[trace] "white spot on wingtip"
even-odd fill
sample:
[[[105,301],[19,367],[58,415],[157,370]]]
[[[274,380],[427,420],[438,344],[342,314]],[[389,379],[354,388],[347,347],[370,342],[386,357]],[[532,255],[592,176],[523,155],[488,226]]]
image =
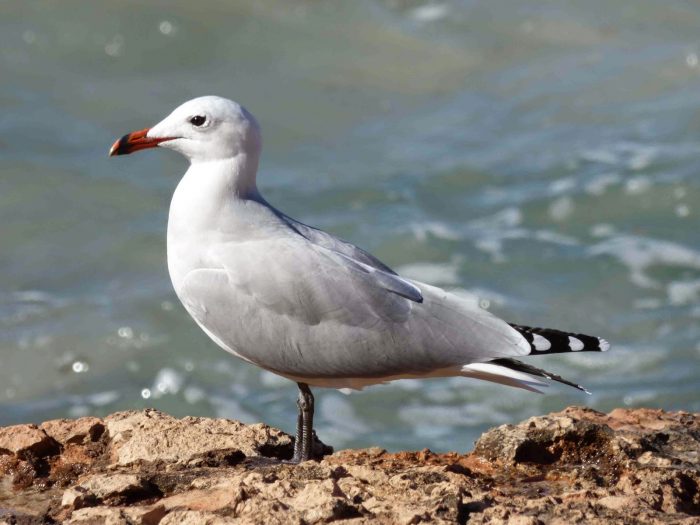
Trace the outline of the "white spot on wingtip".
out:
[[[573,351],[579,351],[583,350],[584,347],[584,343],[579,339],[575,337],[571,336],[569,336],[569,346],[572,352]]]
[[[610,346],[609,342],[607,340],[600,338],[599,339],[599,343],[600,351],[605,352],[609,350]]]
[[[536,351],[545,351],[550,349],[551,345],[550,341],[543,337],[537,334],[533,334],[533,341],[532,345]]]

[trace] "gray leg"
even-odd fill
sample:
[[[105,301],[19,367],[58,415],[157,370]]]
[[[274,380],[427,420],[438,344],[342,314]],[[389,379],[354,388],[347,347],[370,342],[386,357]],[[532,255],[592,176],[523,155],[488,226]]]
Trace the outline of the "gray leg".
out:
[[[297,383],[299,390],[299,394],[297,404],[299,410],[298,414],[295,447],[291,463],[298,463],[312,459],[312,447],[314,439],[313,427],[314,397],[308,385],[304,383]]]

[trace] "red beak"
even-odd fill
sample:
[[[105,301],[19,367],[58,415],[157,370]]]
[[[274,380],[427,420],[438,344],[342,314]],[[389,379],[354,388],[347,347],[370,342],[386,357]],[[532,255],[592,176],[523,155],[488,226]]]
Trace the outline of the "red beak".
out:
[[[146,136],[150,128],[147,128],[142,130],[136,131],[123,136],[112,145],[109,152],[109,156],[122,155],[129,154],[144,149],[152,148],[165,141],[171,140],[174,138],[149,138]]]

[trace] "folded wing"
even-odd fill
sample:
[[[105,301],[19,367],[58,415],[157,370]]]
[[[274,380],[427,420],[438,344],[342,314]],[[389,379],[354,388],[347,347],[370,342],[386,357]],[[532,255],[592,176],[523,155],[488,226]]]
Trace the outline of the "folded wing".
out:
[[[222,244],[215,249],[213,257],[219,267],[189,272],[178,292],[187,309],[202,327],[224,348],[262,367],[285,375],[299,377],[378,378],[407,374],[419,374],[499,357],[511,357],[528,354],[529,346],[523,337],[507,324],[481,309],[476,302],[458,297],[436,288],[407,280],[348,255],[297,237],[283,237],[278,239]]]

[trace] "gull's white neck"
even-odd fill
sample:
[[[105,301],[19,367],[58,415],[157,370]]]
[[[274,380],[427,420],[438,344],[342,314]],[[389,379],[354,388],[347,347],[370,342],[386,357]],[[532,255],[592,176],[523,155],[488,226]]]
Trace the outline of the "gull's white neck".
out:
[[[231,158],[202,162],[193,162],[179,183],[172,197],[168,222],[168,268],[176,289],[186,273],[194,269],[211,267],[207,248],[220,243],[244,238],[249,235],[256,221],[251,221],[249,216],[251,205],[264,202],[256,187],[257,157],[241,154]]]

